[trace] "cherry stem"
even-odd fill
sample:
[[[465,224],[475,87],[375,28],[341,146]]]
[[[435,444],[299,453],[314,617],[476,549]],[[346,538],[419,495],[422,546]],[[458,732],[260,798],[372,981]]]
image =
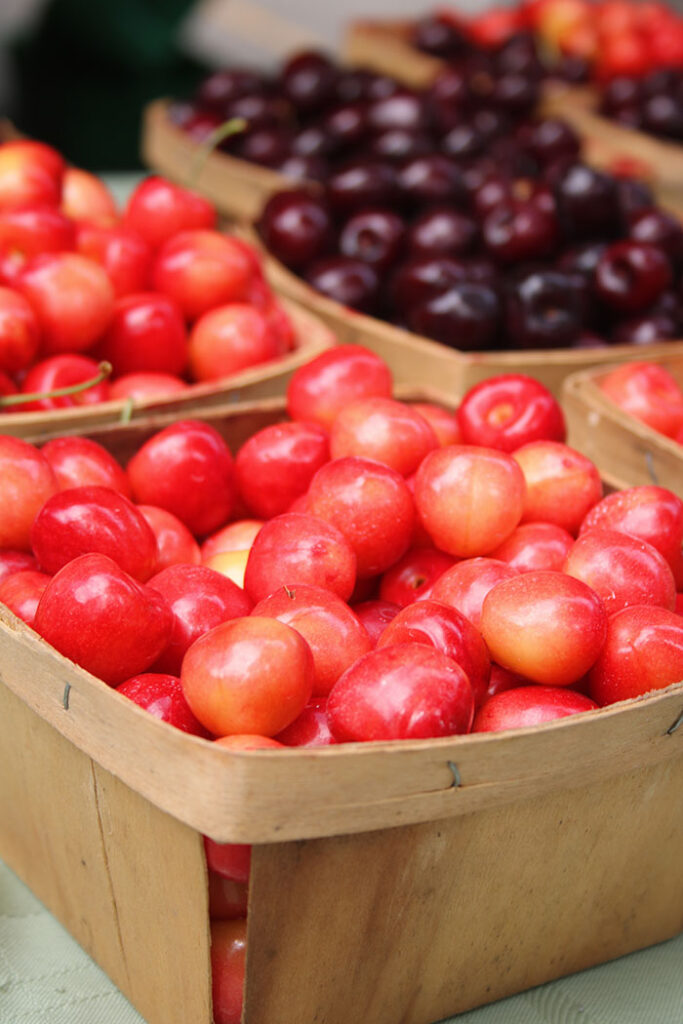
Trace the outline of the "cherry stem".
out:
[[[225,121],[211,132],[201,144],[191,166],[188,178],[188,187],[192,188],[196,187],[199,178],[210,155],[220,143],[231,136],[245,131],[248,126],[246,119],[237,117]]]
[[[104,361],[99,364],[97,375],[92,378],[72,385],[46,391],[22,394],[13,394],[0,396],[0,408],[10,407],[53,398],[65,397],[82,392],[102,382],[112,373],[113,368],[111,363]]]

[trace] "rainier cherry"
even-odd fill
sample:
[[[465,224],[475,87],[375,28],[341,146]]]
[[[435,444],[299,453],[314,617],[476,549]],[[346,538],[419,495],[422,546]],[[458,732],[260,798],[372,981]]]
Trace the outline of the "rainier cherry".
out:
[[[510,452],[531,441],[548,440],[565,442],[566,428],[562,409],[553,395],[544,385],[527,375],[510,373],[501,375],[484,380],[467,391],[457,411],[456,418],[461,433],[462,443],[494,448]]]
[[[52,577],[41,598],[36,615],[35,629],[49,643],[64,655],[91,673],[113,686],[149,668],[165,647],[170,634],[172,618],[170,610],[159,593],[129,576],[108,556],[100,554],[84,554],[70,561]],[[79,601],[74,601],[74,591],[79,594]]]
[[[366,629],[345,601],[324,588],[302,585],[282,586],[257,604],[253,610],[254,616],[270,616],[294,628],[308,643],[312,653],[314,666],[313,696],[326,696],[341,674],[360,657],[372,648],[372,643]]]
[[[522,472],[511,456],[493,449],[470,446],[452,446],[434,451],[424,459],[417,472],[415,483],[415,501],[420,519],[436,546],[453,555],[465,558],[488,554],[510,535],[521,519],[525,498],[525,486]]]
[[[156,248],[180,231],[214,228],[216,220],[216,211],[212,204],[199,194],[172,183],[164,178],[153,176],[144,180],[133,192],[128,202],[123,219],[125,225],[132,228],[147,241],[152,248]]]
[[[381,462],[405,476],[414,472],[428,453],[439,446],[437,437],[429,423],[409,405],[390,398],[378,397],[368,397],[349,402],[335,417],[330,430],[330,455],[334,459],[350,456],[359,456]]]
[[[609,619],[606,640],[598,658],[588,675],[589,695],[600,705],[636,697],[654,690],[658,690],[683,680],[683,617],[668,609],[652,606],[631,606],[617,613]]]
[[[386,627],[376,643],[378,648],[400,643],[423,643],[433,647],[454,660],[463,668],[471,684],[476,707],[480,705],[486,696],[491,667],[489,655],[480,632],[466,617],[455,609],[433,600],[416,601],[401,610]]]
[[[339,345],[328,350],[301,367],[293,375],[287,388],[287,412],[293,420],[313,421],[328,429],[336,417],[351,401],[366,397],[391,397],[393,383],[392,374],[387,364],[379,356],[359,345]]]
[[[155,537],[147,522],[136,506],[123,494],[108,487],[84,486],[62,490],[47,500],[36,517],[31,530],[31,545],[40,564],[48,573],[54,573],[79,555],[95,552],[109,556],[127,573],[144,583],[151,575],[156,562],[157,550]]]
[[[252,616],[224,622],[197,639],[188,650],[182,664],[181,679],[186,699],[197,718],[217,737],[242,732],[273,737],[292,722],[303,709],[311,696],[314,676],[313,659],[309,646],[297,631],[276,619]]]
[[[11,289],[0,287],[0,370],[10,374],[27,369],[37,356],[40,344],[40,330],[37,318],[29,302],[20,294]]]
[[[317,424],[302,422],[284,422],[262,428],[250,437],[238,451],[235,460],[235,470],[240,496],[252,513],[264,519],[286,512],[296,498],[305,493],[315,473],[329,458],[329,444],[327,432]]]
[[[607,616],[601,597],[585,583],[563,573],[550,571],[525,573],[500,583],[489,592],[482,606],[481,631],[493,660],[535,682],[555,686],[570,686],[582,678],[598,658],[607,633]]]
[[[209,734],[191,712],[184,696],[179,678],[171,675],[158,673],[143,673],[126,680],[117,687],[117,691],[125,696],[157,718],[189,734],[209,738]]]
[[[561,687],[533,685],[516,687],[512,689],[501,691],[489,698],[476,714],[471,732],[496,732],[516,728],[529,727],[585,711],[595,709],[598,705],[586,696],[573,690]]]
[[[205,566],[198,565],[176,564],[164,569],[149,579],[149,585],[163,595],[173,615],[172,631],[167,646],[155,663],[156,671],[178,674],[186,651],[196,639],[224,621],[248,615],[253,604],[244,591],[223,575]]]
[[[113,313],[114,301],[113,287],[105,270],[97,263],[77,253],[48,253],[34,257],[27,263],[18,276],[16,286],[26,296],[37,315],[42,333],[44,354],[49,355],[64,352],[81,352],[89,349],[105,330]]]
[[[473,718],[474,704],[472,688],[465,672],[454,660],[433,647],[418,643],[399,643],[373,650],[356,661],[335,684],[328,700],[327,711],[331,730],[336,739],[343,742],[375,740],[414,739],[451,735],[468,732]]]
[[[229,236],[213,231],[184,231],[172,236],[158,252],[152,266],[152,280],[154,288],[174,300],[187,320],[192,321],[218,306],[233,302],[241,302],[246,299],[253,275],[253,262],[240,243]]]
[[[235,495],[233,459],[227,445],[218,432],[208,424],[197,420],[181,420],[157,433],[139,448],[128,464],[127,471],[135,501],[139,503],[157,505],[176,515],[196,536],[204,536],[216,530],[226,522],[233,508]]]
[[[539,520],[554,523],[576,536],[585,515],[602,497],[602,485],[597,468],[588,458],[566,445],[551,441],[538,441],[528,443],[515,451],[513,457],[522,471],[526,485],[523,503],[522,522]]]
[[[246,591],[254,601],[261,601],[280,587],[301,584],[325,588],[344,600],[348,600],[352,594],[356,580],[357,559],[352,544],[335,524],[316,516],[299,513],[284,513],[264,523],[254,540],[249,551],[244,581]]]
[[[59,488],[53,469],[44,455],[28,442],[10,436],[0,435],[0,478],[2,482],[2,501],[0,505],[0,549],[31,550],[31,529],[37,515],[44,504]]]
[[[118,491],[126,497],[130,498],[130,487],[125,471],[109,451],[99,443],[84,437],[67,436],[51,439],[41,449],[43,455],[49,462],[55,474],[60,491],[75,487],[94,486],[105,487]]]
[[[411,493],[403,477],[391,468],[369,459],[350,456],[334,460],[321,467],[315,475],[308,490],[307,503],[311,513],[324,519],[338,528],[348,540],[356,555],[358,577],[363,578],[383,573],[403,555],[410,545],[415,525],[415,508]]]

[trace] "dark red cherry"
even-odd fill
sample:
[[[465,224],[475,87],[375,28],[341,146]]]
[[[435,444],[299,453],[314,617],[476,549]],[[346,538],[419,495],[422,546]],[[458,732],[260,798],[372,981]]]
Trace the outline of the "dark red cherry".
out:
[[[515,117],[521,117],[530,114],[538,103],[540,93],[538,81],[533,77],[513,72],[508,72],[495,79],[490,95],[490,101],[494,106]]]
[[[654,245],[630,240],[616,242],[610,246],[598,261],[595,273],[595,287],[598,295],[608,306],[619,311],[631,313],[643,310],[650,306],[671,283],[672,275],[670,263],[662,251]]]
[[[413,31],[413,44],[419,49],[434,56],[448,60],[452,60],[467,52],[472,47],[465,33],[461,30],[449,19],[433,15],[429,15],[418,20]]]
[[[435,153],[410,160],[399,168],[397,179],[398,188],[402,197],[412,205],[419,206],[430,204],[452,203],[461,207],[466,204],[467,196],[461,172],[456,162],[444,155]]]
[[[358,102],[345,104],[335,108],[323,116],[322,123],[323,129],[333,141],[335,148],[346,149],[361,144],[366,137],[368,129],[367,107],[365,103]]]
[[[440,257],[424,257],[410,260],[397,269],[390,283],[389,290],[391,303],[401,316],[405,317],[409,309],[441,294],[455,284],[468,280],[468,269],[464,263],[450,257]]]
[[[442,151],[448,156],[457,160],[471,160],[478,157],[484,153],[489,140],[485,134],[477,128],[472,120],[464,120],[458,118],[457,123],[443,135],[440,145]]]
[[[544,118],[531,125],[525,141],[533,157],[543,166],[561,160],[574,160],[578,158],[581,148],[581,141],[574,129],[565,121],[559,118]]]
[[[330,102],[334,95],[337,73],[335,66],[326,55],[316,51],[304,51],[291,58],[284,66],[280,74],[279,85],[283,94],[298,111],[307,115],[321,110]]]
[[[307,269],[305,276],[309,284],[321,293],[343,305],[362,312],[371,313],[375,311],[379,296],[379,279],[376,271],[367,263],[342,256],[334,256],[316,262]]]
[[[246,96],[266,93],[269,87],[265,77],[249,69],[235,68],[220,70],[205,78],[200,84],[195,95],[195,99],[200,106],[211,110],[220,115],[224,115],[229,105],[235,100]]]
[[[683,263],[683,226],[679,218],[664,210],[655,208],[640,212],[630,219],[629,237],[636,241],[655,245],[664,251],[675,268],[680,267]]]
[[[408,160],[434,151],[435,146],[429,134],[425,131],[396,128],[379,133],[369,140],[368,145],[369,155],[383,161],[389,161],[393,163],[401,163]]]
[[[407,248],[414,257],[441,255],[459,257],[470,253],[476,245],[479,237],[479,227],[472,217],[449,206],[439,206],[428,210],[417,218],[410,226],[407,236]]]
[[[572,344],[577,338],[582,328],[582,296],[570,276],[557,271],[531,271],[511,285],[506,300],[505,324],[511,346],[524,349],[563,348]]]
[[[486,217],[482,226],[483,241],[487,251],[493,258],[502,263],[512,263],[538,259],[550,255],[556,247],[559,239],[559,224],[554,211],[545,209],[533,200],[517,200],[498,204]]]
[[[561,80],[569,83],[578,85],[588,83],[591,77],[592,71],[591,62],[582,56],[576,55],[563,55],[553,64],[552,71],[553,76]]]
[[[596,242],[583,244],[564,249],[557,260],[557,268],[568,273],[581,273],[587,280],[592,281],[598,262],[608,247],[607,243]]]
[[[677,141],[683,140],[683,105],[676,97],[666,94],[657,94],[645,100],[642,110],[643,114],[643,126],[645,130],[660,136]]]
[[[404,88],[388,96],[373,101],[368,105],[367,116],[367,123],[371,132],[376,133],[398,128],[411,131],[424,130],[428,124],[428,115],[426,103],[422,96],[410,90]]]
[[[614,237],[621,225],[618,193],[615,181],[611,175],[581,163],[574,163],[560,177],[555,186],[555,194],[564,230],[568,237],[601,239]]]
[[[333,236],[331,219],[325,201],[302,189],[275,193],[265,204],[258,223],[259,233],[269,251],[289,267],[299,269],[328,252],[332,244]]]
[[[616,179],[619,207],[624,223],[630,223],[640,214],[650,210],[655,206],[655,199],[651,189],[645,182],[629,177],[625,177]]]
[[[374,77],[374,73],[367,69],[357,68],[340,69],[337,72],[333,93],[333,100],[341,104],[354,103],[367,99],[369,87]]]
[[[643,90],[641,81],[631,76],[617,75],[606,83],[603,88],[600,99],[600,110],[609,116],[614,115],[617,111],[625,107],[633,107],[639,105],[643,97]]]
[[[305,156],[297,154],[289,154],[275,169],[296,182],[314,181],[321,182],[327,181],[330,171],[329,164],[323,157]]]
[[[337,154],[340,148],[338,140],[334,138],[324,125],[319,121],[310,123],[294,133],[291,145],[292,153],[301,156],[311,156],[329,158]]]
[[[245,160],[266,166],[275,167],[279,165],[287,158],[290,153],[292,134],[289,129],[281,127],[263,128],[248,133],[240,139],[235,149],[236,155]]]
[[[378,208],[362,210],[351,216],[341,229],[339,237],[339,250],[344,256],[371,264],[378,272],[383,272],[396,262],[401,252],[405,234],[405,226],[402,218],[390,210]]]
[[[644,346],[671,339],[676,337],[678,329],[673,319],[664,314],[645,314],[645,315],[620,322],[615,328],[611,337],[612,343]]]
[[[411,330],[461,350],[476,351],[494,347],[497,339],[500,315],[499,297],[493,289],[485,285],[464,282],[454,285],[445,292],[414,307],[409,311],[408,322]]]
[[[235,118],[243,118],[247,123],[248,129],[254,130],[264,128],[291,124],[293,120],[293,110],[290,104],[282,97],[259,94],[250,94],[235,99],[226,105],[224,113],[226,119]]]
[[[383,206],[390,205],[395,192],[396,175],[390,164],[381,161],[360,159],[349,162],[342,168],[332,173],[328,179],[327,194],[330,204],[337,215],[343,217],[368,206]]]

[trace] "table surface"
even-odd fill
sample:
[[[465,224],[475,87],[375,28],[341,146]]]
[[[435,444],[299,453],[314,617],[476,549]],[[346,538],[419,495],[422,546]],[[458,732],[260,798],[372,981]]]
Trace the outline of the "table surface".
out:
[[[143,1020],[100,969],[5,865],[0,862],[0,1023],[5,1024],[144,1024]],[[683,934],[670,941],[450,1019],[456,1024],[683,1024]]]
[[[0,861],[0,1024],[145,1024],[142,1019],[101,970],[19,880]],[[458,1024],[683,1024],[683,934],[668,942],[600,966],[536,988],[516,996],[449,1019]],[[110,175],[107,181],[121,204],[141,175]]]

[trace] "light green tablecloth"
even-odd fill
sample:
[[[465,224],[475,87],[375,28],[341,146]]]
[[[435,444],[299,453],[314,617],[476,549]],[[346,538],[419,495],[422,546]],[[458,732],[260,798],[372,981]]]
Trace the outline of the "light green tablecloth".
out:
[[[7,867],[0,862],[0,1024],[144,1024],[143,1020],[109,980]],[[514,997],[451,1019],[458,1024],[683,1024],[683,934],[676,939],[644,951],[540,987]]]

